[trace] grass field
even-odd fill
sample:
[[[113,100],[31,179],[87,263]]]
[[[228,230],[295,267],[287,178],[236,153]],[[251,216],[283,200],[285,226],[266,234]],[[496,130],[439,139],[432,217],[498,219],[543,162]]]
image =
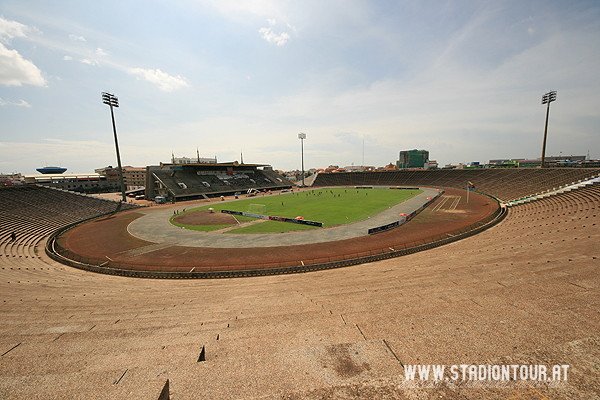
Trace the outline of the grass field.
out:
[[[212,207],[217,213],[223,209],[235,211],[247,212],[251,204],[262,204],[266,206],[265,215],[293,218],[300,216],[307,220],[322,222],[327,227],[352,223],[366,219],[421,193],[421,190],[362,189],[344,188],[326,188],[292,193],[258,196],[225,203],[216,203],[184,211],[191,212]],[[248,233],[281,232],[308,229],[321,229],[316,227],[276,221],[266,221],[230,231],[232,233]],[[185,226],[171,222],[176,226],[203,231],[217,229],[215,226]],[[240,222],[244,222],[255,219],[235,216]]]

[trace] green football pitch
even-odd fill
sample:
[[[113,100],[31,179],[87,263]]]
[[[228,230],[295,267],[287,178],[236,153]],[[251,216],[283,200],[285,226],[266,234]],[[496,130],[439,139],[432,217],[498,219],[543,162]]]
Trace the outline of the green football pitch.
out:
[[[293,218],[300,216],[306,220],[322,222],[324,227],[328,227],[356,222],[366,219],[419,194],[423,190],[405,189],[366,189],[344,188],[320,188],[291,193],[277,194],[260,194],[254,197],[246,198],[228,202],[215,202],[211,204],[184,211],[191,212],[213,208],[216,213],[224,209],[234,211],[249,212],[266,215]],[[321,228],[305,225],[276,221],[263,221],[265,222],[247,225],[241,224],[240,228],[229,231],[231,233],[256,233],[279,232]],[[190,229],[206,231],[225,227],[223,226],[189,226],[177,224],[172,221],[175,216],[170,219],[174,225]],[[239,222],[248,222],[256,219],[248,217],[235,216]]]

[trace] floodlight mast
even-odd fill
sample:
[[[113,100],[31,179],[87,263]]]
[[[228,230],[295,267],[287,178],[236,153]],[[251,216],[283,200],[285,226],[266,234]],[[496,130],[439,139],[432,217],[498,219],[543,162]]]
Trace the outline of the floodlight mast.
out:
[[[302,185],[305,186],[305,178],[304,165],[303,146],[303,140],[306,139],[306,134],[304,133],[300,133],[299,132],[298,137],[301,141],[302,162]]]
[[[124,181],[120,155],[118,144],[116,127],[113,109],[113,107],[119,107],[118,98],[113,94],[106,92],[102,92],[102,97],[103,103],[110,106],[114,137],[115,143],[118,166],[120,184],[121,188],[122,196],[122,201],[125,202],[127,201],[126,197]]]
[[[547,104],[547,112],[546,117],[544,134],[542,152],[541,163],[540,168],[544,168],[545,156],[546,145],[547,137],[547,132],[549,115],[549,111],[550,103],[556,100],[556,96],[557,92],[555,91],[550,91],[542,96],[542,100],[541,104]]]

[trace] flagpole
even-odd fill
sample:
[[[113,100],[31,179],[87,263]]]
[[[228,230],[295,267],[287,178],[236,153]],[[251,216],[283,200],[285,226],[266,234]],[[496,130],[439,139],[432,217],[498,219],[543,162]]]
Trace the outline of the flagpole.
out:
[[[467,185],[467,199],[466,203],[468,204],[469,200],[469,196],[470,188],[468,183]]]

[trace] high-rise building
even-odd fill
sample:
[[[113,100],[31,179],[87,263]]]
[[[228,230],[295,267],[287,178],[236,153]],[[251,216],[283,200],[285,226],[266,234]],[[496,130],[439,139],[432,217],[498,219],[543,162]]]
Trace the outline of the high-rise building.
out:
[[[123,179],[126,190],[131,190],[138,189],[145,186],[146,182],[146,168],[144,167],[123,166]],[[104,168],[96,169],[95,172],[105,177],[109,185],[114,187],[116,190],[120,190],[119,175],[118,168],[110,166]]]
[[[124,166],[123,169],[123,175],[124,183],[128,191],[129,190],[138,189],[144,187],[146,183],[146,167],[140,167]]]
[[[404,151],[400,151],[399,156],[398,167],[402,169],[411,168],[424,168],[426,163],[429,162],[429,152],[425,150],[415,150]]]

